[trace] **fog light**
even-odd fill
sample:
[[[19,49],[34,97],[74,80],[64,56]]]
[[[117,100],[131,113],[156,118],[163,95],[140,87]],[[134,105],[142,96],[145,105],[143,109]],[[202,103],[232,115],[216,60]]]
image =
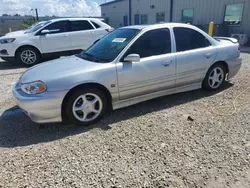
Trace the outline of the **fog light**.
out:
[[[0,54],[5,55],[9,55],[6,49],[3,50],[2,51],[1,49]]]

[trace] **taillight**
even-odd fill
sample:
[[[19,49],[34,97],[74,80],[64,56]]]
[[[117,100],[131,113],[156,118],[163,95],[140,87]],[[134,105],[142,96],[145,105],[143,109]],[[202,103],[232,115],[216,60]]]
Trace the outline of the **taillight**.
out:
[[[241,47],[240,48],[240,43],[238,46],[238,50],[240,51]]]
[[[104,29],[108,32],[110,32],[114,31],[114,28],[113,28]]]

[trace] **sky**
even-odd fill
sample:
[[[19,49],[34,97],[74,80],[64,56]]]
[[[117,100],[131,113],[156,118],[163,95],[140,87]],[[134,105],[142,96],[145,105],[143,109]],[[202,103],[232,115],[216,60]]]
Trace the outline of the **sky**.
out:
[[[101,4],[105,2],[105,0],[0,0],[0,15],[5,14],[9,14],[34,15],[34,11],[30,10],[36,8],[38,9],[39,16],[43,16],[47,15],[52,16],[52,15],[59,16],[101,16],[101,10],[99,4]],[[106,2],[110,1],[112,0],[106,0],[108,1]]]

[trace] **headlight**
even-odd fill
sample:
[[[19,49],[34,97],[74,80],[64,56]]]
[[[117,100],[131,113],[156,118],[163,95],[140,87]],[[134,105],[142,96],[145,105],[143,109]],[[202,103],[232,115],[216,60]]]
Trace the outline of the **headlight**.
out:
[[[15,41],[15,38],[6,38],[4,39],[0,39],[0,44],[4,44],[11,43]]]
[[[45,92],[47,88],[46,89],[46,85],[43,82],[39,81],[35,81],[37,82],[34,82],[26,84],[22,84],[21,87],[22,91],[28,94],[37,94]]]

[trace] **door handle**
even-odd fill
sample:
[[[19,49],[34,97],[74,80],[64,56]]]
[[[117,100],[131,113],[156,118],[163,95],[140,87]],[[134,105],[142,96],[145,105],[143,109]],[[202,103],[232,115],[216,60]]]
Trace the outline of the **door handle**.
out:
[[[63,36],[66,37],[68,37],[68,34],[64,34]]]
[[[213,54],[211,53],[206,53],[204,56],[207,58],[211,58]]]
[[[172,62],[173,61],[166,61],[161,64],[165,67],[166,67],[170,66]]]

